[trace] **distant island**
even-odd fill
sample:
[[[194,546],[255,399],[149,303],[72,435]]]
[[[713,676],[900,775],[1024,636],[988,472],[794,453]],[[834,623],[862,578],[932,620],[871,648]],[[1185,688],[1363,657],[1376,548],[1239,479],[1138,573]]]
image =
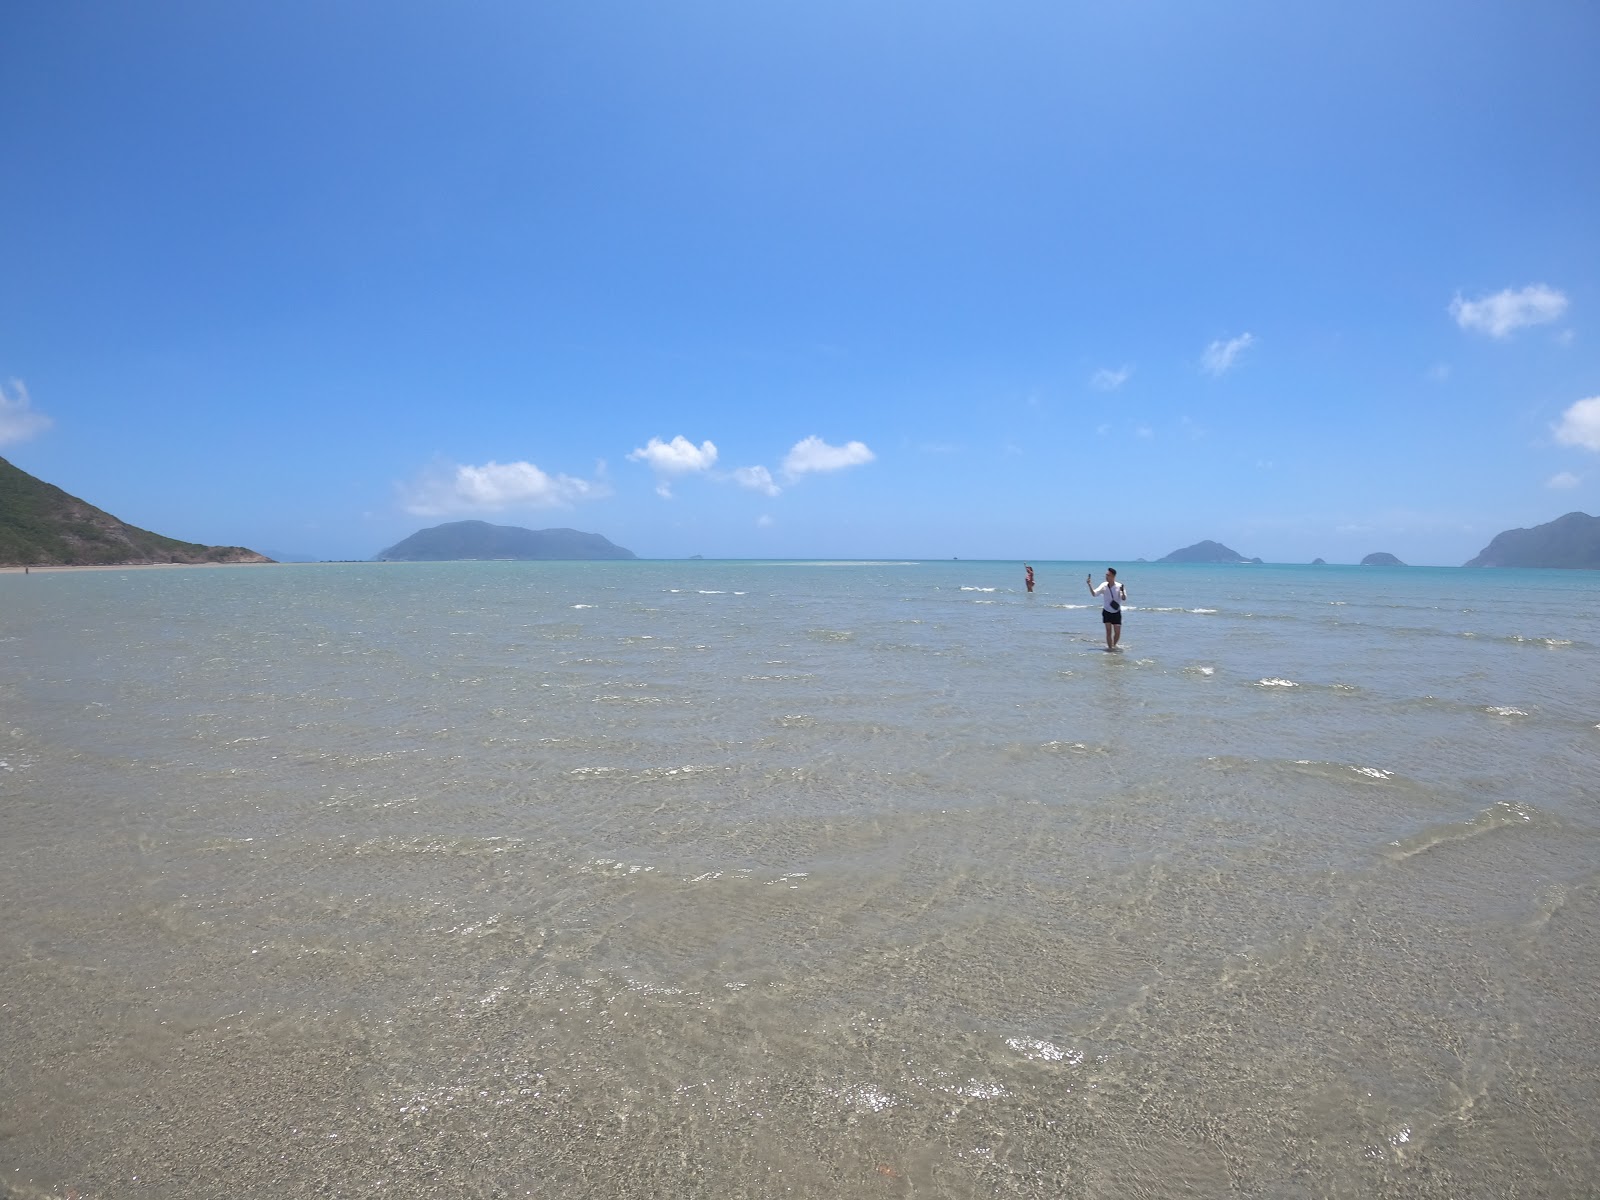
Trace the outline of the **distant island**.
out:
[[[1374,552],[1364,557],[1359,565],[1368,566],[1403,566],[1407,565],[1394,555],[1386,552]]]
[[[1327,565],[1326,561],[1323,558],[1319,557],[1314,559],[1310,565],[1318,566]]]
[[[1259,564],[1263,561],[1259,558],[1248,558],[1218,542],[1205,540],[1175,551],[1156,561],[1160,563],[1209,564]]]
[[[1464,565],[1468,567],[1523,567],[1579,569],[1600,569],[1600,518],[1575,511],[1542,525],[1505,531],[1495,536],[1484,550]]]
[[[0,458],[0,566],[61,566],[238,563],[267,563],[274,560],[239,546],[211,546],[172,539],[130,525]]]
[[[511,526],[495,526],[479,519],[447,523],[421,530],[377,554],[375,558],[380,561],[531,560],[631,560],[638,557],[632,552],[616,545],[601,535],[565,528],[534,530]]]

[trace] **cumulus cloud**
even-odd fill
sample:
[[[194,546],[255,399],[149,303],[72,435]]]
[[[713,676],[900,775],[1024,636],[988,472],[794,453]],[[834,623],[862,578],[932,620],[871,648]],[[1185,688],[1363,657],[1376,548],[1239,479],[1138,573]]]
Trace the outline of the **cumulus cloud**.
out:
[[[568,507],[579,501],[599,498],[610,494],[610,488],[602,481],[590,481],[562,474],[552,475],[525,461],[502,464],[492,461],[481,466],[445,465],[431,469],[400,489],[403,509],[420,517],[496,511],[514,508],[545,508]]]
[[[681,435],[677,435],[669,443],[652,436],[645,446],[630,452],[627,457],[630,461],[646,463],[657,475],[656,493],[666,499],[672,498],[671,481],[673,477],[707,471],[717,462],[718,451],[713,442],[707,440],[697,447]]]
[[[1256,342],[1253,334],[1246,332],[1239,336],[1225,341],[1219,339],[1212,342],[1207,346],[1201,357],[1202,369],[1218,377],[1232,368],[1239,356]]]
[[[1569,301],[1563,293],[1544,284],[1534,284],[1518,289],[1509,289],[1475,300],[1465,300],[1458,291],[1449,307],[1449,312],[1461,328],[1481,332],[1497,339],[1503,339],[1519,328],[1551,322],[1559,318],[1566,310]]]
[[[653,436],[645,446],[631,451],[626,457],[631,461],[645,463],[658,473],[675,475],[706,471],[716,463],[719,454],[716,447],[709,439],[697,447],[680,434],[667,443]]]
[[[33,409],[28,391],[20,379],[12,379],[9,390],[0,384],[0,445],[4,445],[24,441],[50,428],[53,423],[50,417]]]
[[[1564,471],[1556,474],[1547,481],[1546,486],[1553,489],[1568,489],[1576,487],[1581,483],[1581,479],[1573,473]]]
[[[872,462],[877,456],[861,441],[849,442],[842,446],[833,446],[814,435],[803,439],[795,444],[786,455],[782,470],[787,479],[795,479],[805,474],[830,472]]]
[[[1600,396],[1578,400],[1564,412],[1561,421],[1555,426],[1555,436],[1561,443],[1600,452]]]
[[[778,495],[781,490],[775,482],[769,470],[764,466],[753,466],[736,468],[732,473],[733,480],[743,487],[760,492],[770,497]]]
[[[1089,382],[1092,388],[1103,391],[1113,391],[1119,389],[1131,376],[1134,369],[1130,366],[1124,366],[1118,369],[1101,368],[1092,375]]]

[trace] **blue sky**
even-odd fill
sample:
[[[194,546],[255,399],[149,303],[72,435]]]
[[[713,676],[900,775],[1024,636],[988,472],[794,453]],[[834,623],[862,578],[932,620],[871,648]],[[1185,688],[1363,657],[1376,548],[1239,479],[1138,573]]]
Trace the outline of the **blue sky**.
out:
[[[1212,537],[1268,561],[1351,560],[1381,549],[1418,563],[1461,563],[1501,529],[1600,507],[1600,13],[1593,3],[1077,3],[701,2],[125,4],[16,0],[0,7],[0,155],[0,455],[125,519],[175,537],[320,557],[366,557],[418,528],[458,517],[599,531],[642,555],[1133,559]]]

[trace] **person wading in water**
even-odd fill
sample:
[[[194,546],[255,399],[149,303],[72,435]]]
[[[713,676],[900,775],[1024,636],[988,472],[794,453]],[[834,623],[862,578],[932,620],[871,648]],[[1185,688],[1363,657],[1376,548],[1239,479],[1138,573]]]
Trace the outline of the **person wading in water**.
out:
[[[1085,576],[1091,595],[1102,598],[1102,616],[1107,652],[1118,648],[1120,641],[1122,614],[1121,609],[1127,598],[1125,588],[1117,581],[1115,568],[1107,568],[1105,582],[1099,586],[1093,585],[1092,576]]]

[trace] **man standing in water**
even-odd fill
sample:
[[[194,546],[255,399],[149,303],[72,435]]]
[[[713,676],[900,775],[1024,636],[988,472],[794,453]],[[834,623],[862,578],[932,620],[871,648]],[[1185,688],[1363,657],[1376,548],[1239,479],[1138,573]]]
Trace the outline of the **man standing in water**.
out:
[[[1035,585],[1034,571],[1030,564],[1025,564],[1025,580],[1026,592],[1031,593],[1034,591]]]
[[[1117,582],[1115,568],[1107,568],[1105,582],[1099,586],[1093,585],[1092,576],[1086,576],[1086,582],[1092,595],[1102,597],[1102,616],[1107,652],[1117,650],[1120,640],[1122,615],[1121,608],[1127,598],[1125,588]]]

